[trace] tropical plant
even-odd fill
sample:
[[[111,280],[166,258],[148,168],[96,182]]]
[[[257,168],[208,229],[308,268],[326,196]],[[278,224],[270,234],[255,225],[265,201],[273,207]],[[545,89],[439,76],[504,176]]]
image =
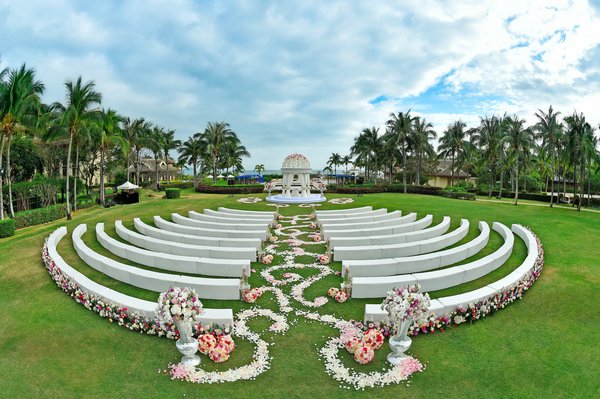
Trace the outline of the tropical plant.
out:
[[[179,154],[180,154],[178,159],[193,167],[193,172],[194,182],[197,178],[197,171],[198,163],[200,163],[204,155],[204,148],[201,141],[195,136],[193,136],[188,138],[178,149]]]
[[[542,143],[542,147],[549,156],[549,159],[551,171],[551,190],[550,207],[553,207],[554,193],[554,182],[556,178],[556,165],[559,148],[559,142],[563,129],[563,125],[558,120],[558,116],[561,112],[555,112],[551,104],[547,113],[546,113],[539,109],[535,115],[538,120],[535,129]]]
[[[379,136],[379,128],[373,127],[363,129],[359,136],[355,138],[355,142],[351,148],[351,155],[356,157],[355,163],[361,164],[365,166],[365,173],[367,180],[370,178],[370,174],[372,170],[377,170],[379,157],[382,151],[383,145],[383,141],[382,136]]]
[[[129,182],[130,164],[133,166],[136,184],[140,185],[140,177],[141,155],[144,146],[145,138],[152,129],[152,124],[143,118],[140,118],[132,120],[128,117],[124,119],[123,128],[124,145],[127,147],[123,150],[129,154],[126,166],[127,172],[127,179]]]
[[[338,182],[337,170],[337,166],[342,164],[341,163],[342,158],[339,153],[332,153],[327,163],[328,166],[333,166],[336,183]]]
[[[258,175],[261,176],[261,173],[265,171],[265,165],[263,164],[257,164],[256,166],[255,164],[254,171],[255,171],[260,174]]]
[[[159,190],[160,186],[159,181],[159,171],[160,167],[159,163],[159,159],[161,156],[161,151],[164,147],[164,129],[154,126],[149,133],[145,138],[144,143],[144,147],[148,148],[153,154],[154,159],[155,163],[155,177],[154,186],[155,190]]]
[[[437,134],[433,128],[432,124],[427,122],[425,118],[417,117],[414,120],[411,140],[416,159],[416,170],[415,183],[420,186],[421,182],[421,174],[422,162],[425,157],[434,158],[435,156],[435,151],[430,141],[437,138]]]
[[[100,164],[99,168],[100,176],[100,201],[103,206],[105,205],[105,182],[104,182],[106,158],[111,147],[119,147],[124,153],[128,147],[124,144],[121,132],[120,125],[123,120],[122,116],[118,115],[116,111],[109,108],[108,110],[102,110],[100,141],[99,139],[98,147],[100,154]]]
[[[181,141],[176,139],[175,138],[175,130],[170,130],[164,133],[163,142],[163,150],[165,161],[165,165],[166,163],[168,169],[169,161],[169,151],[176,149],[181,146]],[[169,179],[169,175],[167,172],[166,178],[167,182]]]
[[[222,151],[223,147],[227,142],[236,141],[239,143],[236,133],[231,130],[229,124],[225,122],[209,122],[205,130],[198,136],[206,148],[210,158],[212,169],[213,182],[216,182],[217,171],[217,167],[222,156]]]
[[[511,156],[514,162],[515,172],[514,183],[515,181],[515,192],[514,205],[517,205],[518,201],[519,187],[519,181],[520,161],[526,156],[528,151],[534,146],[534,135],[531,129],[524,127],[525,120],[520,118],[516,115],[508,118],[506,134],[501,140],[501,142],[506,143],[508,147],[510,156]]]
[[[451,175],[450,186],[454,186],[454,175],[456,163],[458,159],[458,170],[461,170],[460,159],[461,161],[469,143],[466,139],[466,131],[463,129],[467,126],[463,121],[459,120],[449,125],[446,131],[444,131],[443,135],[440,139],[440,144],[438,148],[439,155],[445,158],[451,157]]]
[[[410,109],[407,113],[399,112],[397,114],[391,113],[390,118],[386,123],[388,140],[391,140],[391,147],[395,146],[400,148],[402,156],[402,170],[404,193],[407,193],[407,155],[411,141],[413,125],[415,118],[410,115]]]

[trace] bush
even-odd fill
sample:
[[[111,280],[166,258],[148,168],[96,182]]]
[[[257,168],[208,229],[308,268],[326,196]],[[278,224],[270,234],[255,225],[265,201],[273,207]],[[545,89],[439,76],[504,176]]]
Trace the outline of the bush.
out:
[[[438,195],[448,198],[460,199],[465,200],[476,200],[476,194],[472,193],[464,192],[456,192],[448,191],[442,190],[444,191],[440,191]]]
[[[195,188],[196,191],[201,193],[224,194],[246,194],[261,193],[264,191],[264,187],[261,183],[261,185],[250,185],[228,186],[216,186],[200,185]]]
[[[161,189],[165,189],[165,191],[170,188],[184,189],[193,188],[194,186],[194,182],[175,182],[171,181],[173,182],[165,183],[166,184],[161,183]]]
[[[180,198],[180,196],[181,190],[178,188],[166,188],[165,191],[166,197],[167,199],[171,199]]]
[[[3,238],[13,236],[16,229],[15,221],[12,219],[3,219],[5,220],[0,220],[0,238]]]
[[[66,208],[64,204],[60,204],[41,208],[14,213],[16,214],[14,219],[17,229],[50,222],[66,216]]]

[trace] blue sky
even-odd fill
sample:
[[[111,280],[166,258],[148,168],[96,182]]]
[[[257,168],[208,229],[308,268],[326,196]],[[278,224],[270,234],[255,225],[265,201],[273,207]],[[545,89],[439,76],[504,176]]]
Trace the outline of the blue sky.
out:
[[[64,101],[64,81],[82,75],[85,80],[94,80],[104,96],[103,104],[133,118],[142,117],[175,131],[181,140],[204,128],[208,121],[228,121],[253,155],[245,164],[249,170],[258,162],[277,170],[286,154],[299,151],[311,158],[314,169],[321,169],[332,152],[347,154],[355,136],[365,127],[382,126],[391,112],[411,110],[434,124],[439,135],[454,120],[461,119],[473,127],[481,114],[516,113],[531,122],[538,108],[546,109],[551,104],[565,114],[577,109],[596,125],[600,120],[600,1],[417,1],[411,2],[261,1],[101,1],[0,1],[0,55],[3,66],[15,67],[24,62],[34,67],[47,88],[44,101]]]

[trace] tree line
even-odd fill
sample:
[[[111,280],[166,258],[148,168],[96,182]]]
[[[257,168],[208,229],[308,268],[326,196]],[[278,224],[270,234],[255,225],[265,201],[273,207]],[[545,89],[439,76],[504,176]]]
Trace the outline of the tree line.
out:
[[[364,128],[356,138],[347,157],[334,152],[328,160],[328,169],[336,171],[338,166],[352,164],[356,167],[363,168],[366,180],[374,180],[382,173],[392,183],[398,169],[401,173],[405,193],[407,184],[422,185],[427,177],[435,173],[435,165],[441,158],[450,161],[450,186],[454,185],[455,176],[462,170],[477,178],[480,189],[487,189],[489,198],[496,189],[500,198],[507,178],[514,193],[514,204],[518,203],[519,190],[535,183],[534,177],[538,177],[539,188],[551,194],[549,207],[553,206],[555,195],[561,188],[556,183],[562,183],[562,193],[567,194],[567,180],[571,180],[574,195],[582,197],[587,190],[588,200],[592,191],[592,180],[597,178],[600,171],[600,160],[597,131],[586,119],[585,115],[576,111],[564,117],[550,106],[547,112],[539,110],[535,114],[535,123],[528,126],[525,120],[516,115],[496,115],[480,117],[479,125],[469,128],[461,119],[449,124],[440,137],[437,152],[431,143],[438,136],[432,125],[424,117],[411,115],[411,111],[391,113],[385,124],[385,131],[381,132],[379,127]],[[582,201],[576,202],[579,210]]]
[[[102,95],[96,88],[94,81],[83,81],[81,76],[74,80],[65,81],[65,101],[46,104],[41,99],[45,89],[44,83],[37,79],[35,70],[24,65],[18,68],[0,68],[0,220],[5,218],[3,183],[7,184],[7,209],[10,217],[14,217],[12,184],[21,180],[31,179],[33,172],[51,177],[66,177],[66,202],[67,218],[71,220],[71,193],[73,197],[73,211],[77,206],[77,184],[73,184],[70,177],[76,181],[84,175],[89,187],[96,172],[100,174],[100,200],[103,205],[105,201],[104,179],[107,173],[113,175],[119,171],[127,174],[127,181],[134,177],[136,183],[140,184],[140,173],[145,155],[151,154],[157,166],[163,158],[167,163],[174,151],[178,153],[177,167],[191,165],[195,179],[204,167],[211,169],[214,177],[219,170],[243,171],[242,158],[251,155],[227,122],[209,122],[204,130],[196,133],[183,142],[175,138],[175,130],[163,128],[141,117],[133,119],[119,113],[114,109],[102,107]],[[28,164],[36,166],[24,172],[17,161],[11,159],[11,153],[22,146],[27,148],[30,155],[35,158]],[[155,166],[154,187],[159,188],[159,169]]]

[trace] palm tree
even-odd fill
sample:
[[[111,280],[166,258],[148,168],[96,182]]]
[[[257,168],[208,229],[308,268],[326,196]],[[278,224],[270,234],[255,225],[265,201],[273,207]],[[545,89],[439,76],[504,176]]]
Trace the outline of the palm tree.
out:
[[[466,150],[468,143],[465,139],[466,135],[465,129],[466,124],[460,120],[449,125],[440,140],[440,144],[438,148],[440,156],[446,157],[451,157],[451,176],[450,185],[453,186],[455,166],[455,162],[459,159],[459,171],[460,169],[460,160],[462,159],[462,155]]]
[[[176,139],[175,138],[175,130],[169,130],[164,134],[163,141],[163,149],[165,161],[168,170],[169,151],[176,149],[181,145],[181,141]],[[167,182],[169,179],[169,175],[167,171]]]
[[[103,206],[105,205],[105,187],[104,178],[106,158],[109,150],[112,147],[118,147],[125,153],[127,149],[121,134],[120,124],[124,118],[117,114],[117,112],[109,108],[108,110],[102,110],[102,118],[100,122],[101,130],[100,138],[98,148],[100,152],[100,201]]]
[[[254,169],[258,174],[259,172],[259,176],[261,176],[261,172],[265,171],[265,167],[264,164],[258,164],[256,165],[255,165]]]
[[[154,126],[149,133],[145,138],[144,143],[144,147],[148,149],[153,153],[155,164],[155,190],[159,190],[160,187],[159,182],[159,158],[161,155],[161,151],[164,147],[164,129]]]
[[[550,207],[553,207],[554,191],[554,182],[556,175],[556,163],[558,152],[559,140],[564,126],[558,121],[558,116],[561,112],[554,112],[553,107],[550,105],[548,113],[544,113],[540,108],[535,115],[538,119],[538,121],[535,128],[542,141],[542,146],[549,155],[551,170],[551,192]]]
[[[203,151],[203,147],[201,142],[196,136],[192,136],[185,141],[178,149],[179,154],[180,154],[178,159],[193,167],[194,182],[197,178],[197,165],[201,160],[204,154]]]
[[[144,147],[145,138],[152,129],[152,124],[143,118],[141,118],[132,120],[128,117],[124,119],[122,132],[123,131],[124,142],[127,147],[128,161],[126,166],[127,170],[127,180],[130,180],[129,175],[130,162],[133,165],[136,184],[140,185],[140,176],[141,154]]]
[[[336,185],[338,181],[337,174],[337,166],[341,164],[341,160],[342,158],[339,153],[332,153],[329,159],[327,164],[330,166],[333,166],[334,170],[335,180],[336,178]]]
[[[352,159],[350,155],[346,155],[342,157],[341,162],[345,167],[345,173],[348,174],[348,165],[351,164],[352,164]]]
[[[407,192],[407,182],[406,178],[407,172],[407,154],[409,147],[411,144],[411,135],[415,118],[410,115],[410,108],[407,113],[399,112],[397,114],[391,113],[390,118],[386,123],[387,128],[388,130],[386,134],[388,136],[393,140],[393,144],[401,149],[402,157],[404,194]]]
[[[416,117],[414,120],[414,127],[412,131],[412,136],[411,140],[417,160],[416,175],[416,184],[421,185],[421,171],[422,159],[426,156],[432,158],[436,155],[433,147],[430,142],[430,140],[437,138],[437,134],[433,128],[432,124],[427,122],[425,118]]]
[[[498,147],[504,133],[505,123],[506,118],[493,116],[489,117],[480,117],[480,124],[471,137],[471,141],[477,146],[481,152],[481,159],[486,168],[489,173],[489,188],[488,197],[491,198],[494,185],[496,180],[495,178],[498,167],[499,149]]]
[[[515,194],[514,205],[516,206],[518,202],[519,184],[519,173],[520,165],[519,160],[524,157],[529,150],[534,144],[534,135],[531,129],[527,128],[524,128],[525,120],[515,116],[508,118],[506,135],[502,138],[502,142],[507,144],[511,152],[515,166]]]
[[[218,163],[222,155],[222,147],[227,141],[236,140],[237,138],[236,133],[231,130],[229,124],[225,122],[209,122],[204,132],[199,135],[199,137],[203,144],[206,148],[209,155],[212,166],[213,183],[216,181]]]
[[[242,145],[237,135],[229,138],[223,143],[221,149],[221,153],[219,157],[222,164],[222,167],[226,168],[228,175],[229,173],[229,167],[237,170],[243,169],[242,163],[242,158],[251,156],[249,152],[244,145]]]
[[[365,165],[365,173],[368,180],[370,178],[371,167],[374,171],[377,167],[378,159],[381,154],[383,146],[383,141],[382,136],[379,136],[379,128],[373,127],[371,128],[364,128],[359,136],[355,138],[355,142],[351,148],[351,154],[357,157],[356,163],[361,163]]]
[[[73,141],[84,128],[86,123],[97,117],[99,110],[91,107],[101,104],[102,96],[100,92],[95,91],[95,84],[92,80],[84,84],[81,76],[74,82],[69,80],[64,83],[67,91],[67,101],[64,105],[60,103],[56,102],[51,105],[51,110],[57,112],[59,115],[58,123],[55,128],[66,131],[69,138],[68,144],[67,159],[66,198],[67,218],[69,221],[72,217],[69,197],[70,195],[69,175],[71,172],[71,156]],[[74,192],[76,192],[76,182],[74,182]]]
[[[6,179],[8,187],[8,199],[9,213],[10,217],[14,217],[14,212],[12,200],[12,188],[10,160],[11,151],[10,153],[11,141],[14,133],[26,130],[26,126],[32,125],[37,112],[41,105],[40,98],[44,91],[44,84],[40,81],[35,79],[35,69],[27,68],[24,63],[20,68],[8,71],[4,70],[0,71],[0,119],[2,135],[2,142],[0,145],[0,170],[2,163],[2,154],[6,144]],[[3,204],[0,201],[0,218],[4,219]],[[2,196],[2,192],[0,187],[0,199]],[[7,76],[6,82],[3,78]]]

